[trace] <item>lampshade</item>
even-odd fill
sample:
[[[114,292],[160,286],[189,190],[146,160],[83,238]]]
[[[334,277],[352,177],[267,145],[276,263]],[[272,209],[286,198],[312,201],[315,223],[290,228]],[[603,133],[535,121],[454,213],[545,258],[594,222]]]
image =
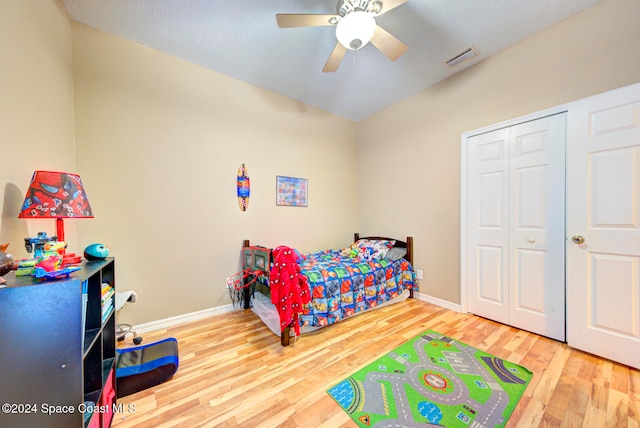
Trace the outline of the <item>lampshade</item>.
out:
[[[58,219],[57,226],[57,234],[60,241],[64,241],[64,231],[62,219],[69,218],[94,218],[79,175],[63,172],[41,171],[35,171],[25,197],[19,218],[53,218]]]
[[[362,11],[354,11],[344,16],[338,23],[336,29],[336,36],[339,42],[346,48],[352,50],[357,50],[363,47],[371,40],[376,28],[376,22],[373,14]]]

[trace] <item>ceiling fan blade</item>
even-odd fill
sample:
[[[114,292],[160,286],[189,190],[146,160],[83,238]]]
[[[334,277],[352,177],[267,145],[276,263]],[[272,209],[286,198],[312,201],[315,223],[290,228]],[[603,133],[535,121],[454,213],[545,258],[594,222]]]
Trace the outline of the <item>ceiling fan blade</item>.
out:
[[[391,10],[408,2],[408,0],[383,0],[382,2],[382,6],[381,11],[376,15],[379,16]]]
[[[328,59],[322,71],[325,72],[335,72],[338,68],[347,50],[342,44],[338,42],[335,47]]]
[[[408,48],[408,46],[386,31],[379,26],[376,26],[373,37],[371,38],[370,42],[392,61],[397,60]]]
[[[335,26],[336,24],[330,22],[331,18],[339,19],[340,15],[328,14],[277,14],[276,17],[279,28],[305,27],[310,26]]]

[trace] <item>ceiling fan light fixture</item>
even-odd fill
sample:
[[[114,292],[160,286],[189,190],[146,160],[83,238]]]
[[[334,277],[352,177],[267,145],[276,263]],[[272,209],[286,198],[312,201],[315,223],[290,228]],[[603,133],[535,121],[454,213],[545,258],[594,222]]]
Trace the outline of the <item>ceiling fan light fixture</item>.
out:
[[[354,11],[344,16],[336,26],[336,36],[339,42],[346,48],[352,50],[358,50],[367,44],[372,38],[376,28],[376,22],[373,14],[362,11]]]

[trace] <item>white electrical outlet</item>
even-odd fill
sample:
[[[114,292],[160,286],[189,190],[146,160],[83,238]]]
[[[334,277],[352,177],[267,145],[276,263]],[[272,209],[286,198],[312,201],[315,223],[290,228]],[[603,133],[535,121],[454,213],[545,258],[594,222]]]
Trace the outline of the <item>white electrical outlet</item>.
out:
[[[423,271],[419,269],[416,270],[417,279],[423,279]]]

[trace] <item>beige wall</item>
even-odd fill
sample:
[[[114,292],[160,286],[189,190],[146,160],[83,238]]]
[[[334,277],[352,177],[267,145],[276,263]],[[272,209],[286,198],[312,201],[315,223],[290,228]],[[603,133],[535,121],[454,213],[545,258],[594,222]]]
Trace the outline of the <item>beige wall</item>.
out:
[[[0,0],[0,144],[2,165],[0,169],[0,195],[3,202],[0,217],[0,243],[10,242],[9,251],[17,257],[27,257],[23,239],[40,231],[55,234],[55,220],[26,220],[17,218],[34,169],[75,171],[75,148],[73,134],[73,94],[71,36],[70,24],[62,5],[56,1],[32,1]],[[66,222],[67,241],[74,248],[76,240],[76,229],[73,222]]]
[[[360,228],[362,233],[382,233],[394,236],[412,234],[415,238],[415,266],[424,270],[425,279],[421,283],[421,292],[454,303],[460,303],[459,283],[460,279],[460,141],[461,133],[640,81],[640,24],[640,0],[605,0],[600,3],[418,94],[395,105],[359,124],[360,210]],[[381,189],[388,199],[381,207],[371,196]],[[388,171],[392,166],[399,169],[400,173]]]
[[[242,239],[269,246],[288,245],[305,251],[346,246],[357,229],[357,124],[214,72],[80,24],[72,24],[73,39],[77,162],[96,218],[79,225],[84,243],[104,242],[117,259],[117,287],[137,290],[139,302],[124,309],[121,320],[138,324],[230,304],[224,279],[238,271]],[[309,179],[309,204],[308,208],[275,206],[276,174]],[[236,173],[240,163],[246,163],[251,179],[251,198],[247,212],[240,212],[236,195]]]

